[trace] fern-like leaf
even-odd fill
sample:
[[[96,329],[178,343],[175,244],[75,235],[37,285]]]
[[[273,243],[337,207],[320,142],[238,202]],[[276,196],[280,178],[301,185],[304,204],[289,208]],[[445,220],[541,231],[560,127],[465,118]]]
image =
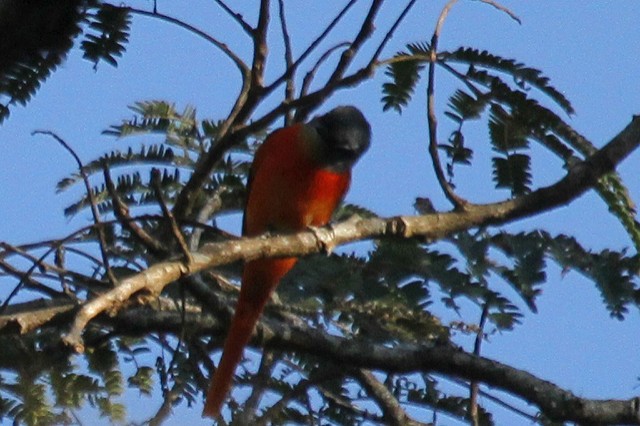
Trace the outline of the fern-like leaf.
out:
[[[131,19],[128,10],[124,7],[119,7],[108,4],[100,4],[95,12],[90,13],[88,16],[89,28],[94,31],[85,35],[85,39],[81,42],[81,47],[84,52],[84,58],[94,63],[94,68],[96,68],[98,63],[102,60],[115,67],[117,66],[117,61],[116,57],[121,57],[126,48],[125,46],[128,41]]]
[[[534,68],[528,67],[523,64],[512,59],[507,59],[491,53],[468,47],[462,47],[454,51],[443,53],[439,55],[442,60],[449,62],[461,62],[469,64],[475,67],[482,67],[496,70],[509,75],[513,77],[517,85],[524,90],[528,84],[540,90],[555,102],[568,114],[573,114],[574,110],[568,99],[559,91],[549,84],[549,78],[543,75],[541,71]]]
[[[424,68],[424,59],[416,58],[412,50],[417,52],[418,46],[409,46],[409,53],[404,52],[400,52],[395,56],[395,60],[389,64],[384,74],[391,78],[391,82],[384,83],[382,88],[383,94],[382,100],[383,104],[383,110],[393,109],[401,114],[403,108],[407,105],[413,94],[416,86],[420,78],[420,73]]]

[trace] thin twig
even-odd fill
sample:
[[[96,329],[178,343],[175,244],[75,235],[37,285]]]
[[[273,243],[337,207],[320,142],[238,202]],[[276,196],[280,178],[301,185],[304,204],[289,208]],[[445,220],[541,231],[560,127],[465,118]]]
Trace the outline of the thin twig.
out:
[[[226,13],[238,23],[247,34],[252,35],[254,29],[246,22],[241,14],[234,11],[225,3],[221,0],[214,0]]]
[[[115,186],[111,178],[110,171],[106,163],[107,162],[103,162],[103,173],[107,190],[112,200],[113,210],[115,216],[119,221],[122,226],[126,229],[157,258],[162,258],[167,256],[168,252],[159,241],[154,238],[133,220],[130,215],[128,206],[120,199]]]
[[[509,9],[493,0],[475,0],[490,5],[499,10],[507,14],[510,18],[514,20],[519,24],[521,25],[522,23],[521,19],[513,12]]]
[[[341,57],[332,74],[328,80],[327,85],[331,85],[341,79],[349,65],[352,63],[353,59],[366,40],[370,38],[373,32],[375,19],[384,1],[382,0],[373,0],[368,12],[359,29],[358,33],[351,44],[350,48],[345,50],[342,54]]]
[[[348,48],[343,51],[333,71],[322,89],[327,89],[327,96],[339,87],[343,85],[346,79],[344,77],[346,71],[353,61],[353,60],[364,44],[371,36],[375,27],[374,22],[381,6],[384,0],[373,0],[365,17],[360,26],[358,33],[350,44]],[[296,121],[304,121],[312,111],[320,105],[327,97],[310,97],[303,108],[298,108],[296,115]],[[362,79],[370,77],[374,67],[373,63],[365,67],[366,71],[362,73]]]
[[[269,390],[269,378],[270,380],[275,362],[274,352],[264,349],[257,374],[252,379],[252,389],[250,394],[243,406],[243,409],[238,416],[234,419],[234,423],[242,425],[255,425],[258,406],[266,390]]]
[[[3,260],[0,260],[0,269],[4,270],[7,274],[20,279],[18,284],[7,297],[0,309],[0,315],[4,314],[10,302],[25,285],[34,290],[53,298],[60,297],[69,297],[63,292],[57,291],[39,282],[32,277],[32,273],[36,266],[35,263],[29,271],[25,272],[19,270],[9,263]]]
[[[177,25],[202,38],[216,47],[230,59],[236,66],[243,77],[246,75],[249,69],[242,59],[238,56],[224,43],[213,37],[201,30],[185,22],[171,16],[160,13],[146,11],[146,10],[129,7],[124,7],[123,9],[131,13],[154,18]]]
[[[385,35],[366,65],[352,74],[334,81],[332,79],[336,75],[340,62],[333,75],[322,90],[329,88],[328,94],[340,88],[357,84],[359,82],[372,76],[376,68],[380,66],[378,59],[387,44],[401,23],[415,4],[417,0],[410,0]],[[350,49],[345,50],[341,57],[341,61],[346,58],[355,56],[361,45],[372,34],[368,33],[373,25],[378,5],[374,2],[365,20],[357,37],[350,45]],[[307,102],[308,106],[303,109],[299,109],[296,115],[296,121],[303,121],[308,115],[325,98],[318,96],[310,96],[311,100]],[[305,78],[308,82],[303,82],[303,90],[300,95],[306,95],[316,69],[312,69]],[[347,65],[343,67],[342,74],[346,69]],[[325,59],[321,57],[318,64]],[[324,54],[330,53],[331,49]]]
[[[332,53],[339,49],[344,47],[349,46],[350,42],[342,42],[333,46],[325,51],[316,62],[310,70],[306,73],[301,86],[300,97],[302,97],[308,94],[308,91],[313,80],[322,63],[328,59]],[[299,121],[302,119],[297,117],[295,121]]]
[[[401,23],[415,4],[417,0],[410,0],[407,4],[394,23],[387,32],[378,46],[375,52],[372,56],[368,65],[372,67],[377,64],[377,60],[386,46]]]
[[[280,24],[281,28],[284,46],[285,49],[284,54],[286,69],[293,69],[293,58],[291,42],[291,38],[288,30],[285,11],[284,0],[278,0]],[[286,79],[285,92],[285,101],[289,102],[295,98],[295,71]],[[285,114],[285,126],[289,125],[293,122],[294,116],[291,110]]]
[[[507,402],[488,392],[479,389],[479,396],[489,400],[505,409],[525,418],[533,424],[538,423],[539,418],[535,415],[533,415],[519,408],[514,405]],[[455,377],[447,376],[443,376],[443,378],[464,388],[468,388],[469,382]]]
[[[438,182],[446,197],[453,205],[455,210],[463,210],[468,207],[468,202],[456,194],[446,178],[439,157],[437,131],[437,118],[435,110],[435,69],[437,61],[437,50],[438,42],[443,25],[447,17],[449,12],[458,0],[450,0],[445,6],[439,16],[431,41],[430,51],[431,59],[429,62],[427,91],[427,106],[429,137],[429,151]]]
[[[151,180],[155,193],[156,198],[164,215],[168,221],[174,238],[184,257],[187,266],[191,264],[193,260],[191,253],[180,228],[173,214],[167,205],[162,192],[161,183],[161,172],[156,168],[151,169]]]
[[[474,426],[480,426],[480,423],[478,409],[479,381],[471,381],[469,387],[470,391],[469,402],[469,417],[473,423]],[[486,301],[483,306],[474,344],[473,354],[480,357],[482,343],[485,337],[484,330],[489,312],[490,302]]]
[[[106,237],[103,225],[101,222],[100,215],[94,193],[93,193],[89,179],[85,171],[81,160],[72,148],[60,137],[52,131],[37,130],[31,133],[34,135],[38,134],[51,136],[53,138],[64,148],[68,151],[75,160],[79,169],[79,172],[83,180],[89,201],[94,222],[98,235],[100,249],[105,270],[110,282],[115,286],[117,283],[117,279],[111,268],[108,255]]]
[[[268,86],[265,89],[265,93],[269,93],[292,76],[300,65],[315,49],[326,37],[345,15],[348,11],[358,0],[350,0],[337,14],[316,39],[314,39],[300,56],[281,76]],[[323,55],[327,53],[326,51]]]

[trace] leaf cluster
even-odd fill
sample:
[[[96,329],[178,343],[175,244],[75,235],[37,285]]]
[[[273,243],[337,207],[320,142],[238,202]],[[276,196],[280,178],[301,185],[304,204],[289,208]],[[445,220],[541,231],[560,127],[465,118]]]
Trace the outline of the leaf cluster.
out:
[[[455,124],[446,143],[437,144],[447,157],[446,171],[450,182],[454,187],[455,165],[472,165],[474,149],[481,146],[478,141],[468,141],[464,131],[464,123],[486,118],[489,145],[494,154],[492,158],[492,175],[495,188],[509,190],[513,198],[530,192],[534,180],[531,156],[533,144],[555,157],[568,169],[578,161],[587,158],[597,150],[592,143],[573,129],[564,117],[575,113],[572,105],[562,92],[551,85],[550,80],[539,70],[490,52],[467,47],[461,47],[453,51],[437,52],[435,64],[459,81],[463,86],[451,94],[445,114]],[[384,84],[382,101],[385,109],[401,110],[410,101],[425,65],[431,61],[431,46],[426,43],[407,44],[407,50],[398,53],[385,71],[390,81]],[[621,178],[614,172],[600,179],[596,191],[621,223],[638,249],[640,245],[640,227],[635,217],[635,207]],[[537,99],[542,95],[553,106],[546,107]]]
[[[82,33],[84,39],[80,44],[84,57],[94,63],[95,68],[100,60],[117,67],[116,57],[121,56],[127,43],[130,23],[129,13],[125,7],[115,6],[95,0],[64,0],[53,2],[42,0],[23,1],[19,0],[6,0],[0,8],[0,26],[2,33],[0,40],[0,124],[9,116],[11,108],[17,105],[25,105],[54,70],[64,61],[76,38]]]

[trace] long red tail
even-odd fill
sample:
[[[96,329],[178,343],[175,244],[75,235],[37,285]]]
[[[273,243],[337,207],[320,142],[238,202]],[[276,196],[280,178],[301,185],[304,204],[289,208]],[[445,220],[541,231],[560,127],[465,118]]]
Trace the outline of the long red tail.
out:
[[[208,390],[203,416],[214,417],[218,415],[231,387],[236,368],[242,358],[244,347],[248,344],[256,324],[270,296],[277,286],[281,278],[297,262],[293,257],[283,259],[262,259],[247,263],[244,270],[240,295],[234,316],[224,345],[222,358],[218,367],[215,372]]]

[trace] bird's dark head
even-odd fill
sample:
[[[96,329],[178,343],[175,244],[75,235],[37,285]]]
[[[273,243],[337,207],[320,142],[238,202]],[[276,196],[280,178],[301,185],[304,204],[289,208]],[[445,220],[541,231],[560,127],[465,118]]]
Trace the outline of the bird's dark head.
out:
[[[323,115],[313,118],[308,125],[316,131],[319,138],[320,159],[323,165],[332,170],[340,172],[350,169],[368,148],[371,140],[371,128],[361,111],[352,106],[340,106]]]

